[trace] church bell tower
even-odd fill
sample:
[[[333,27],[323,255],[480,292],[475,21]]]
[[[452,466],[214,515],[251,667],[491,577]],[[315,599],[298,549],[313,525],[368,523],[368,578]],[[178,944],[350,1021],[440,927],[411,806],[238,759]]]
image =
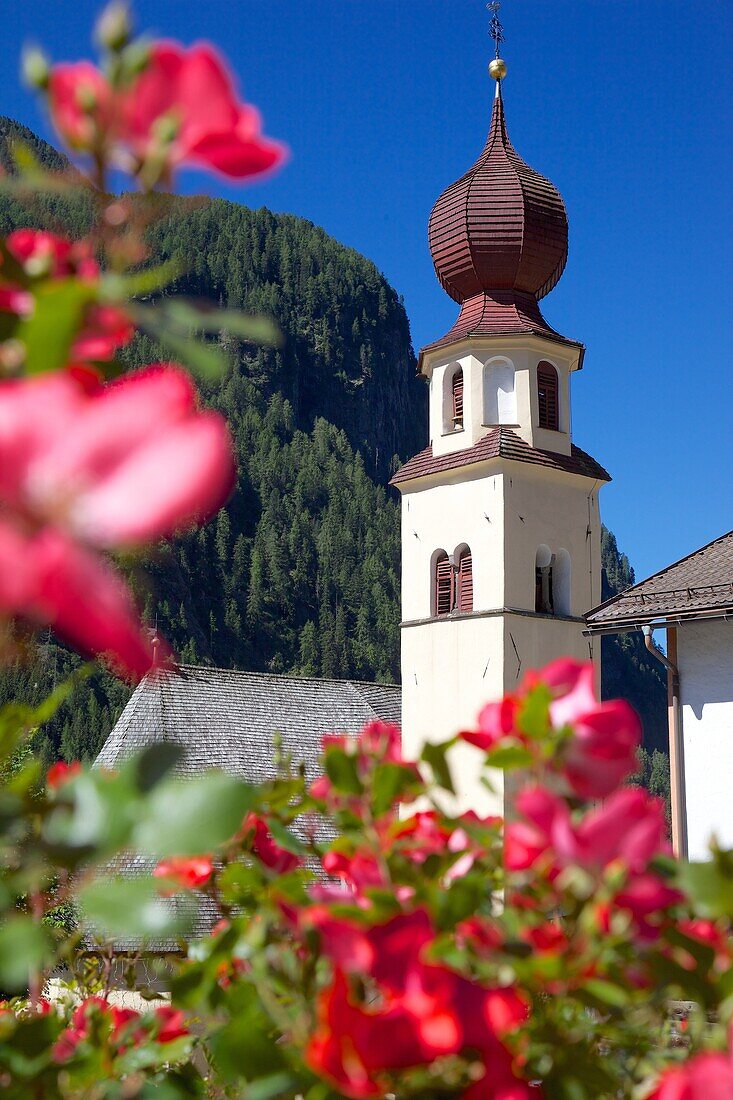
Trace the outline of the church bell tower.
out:
[[[554,331],[543,317],[538,303],[559,281],[567,260],[568,228],[564,203],[554,185],[523,162],[508,138],[501,87],[506,68],[498,58],[489,65],[497,86],[488,139],[476,163],[437,199],[429,219],[429,242],[438,280],[461,310],[450,332],[421,350],[418,367],[429,384],[430,446],[399,469],[393,480],[402,496],[402,668],[403,742],[408,755],[417,754],[426,740],[441,741],[474,724],[483,704],[515,689],[526,671],[563,655],[598,660],[584,632],[583,614],[601,600],[599,489],[610,478],[602,467],[572,441],[571,382],[583,363],[583,345]],[[482,813],[505,812],[500,775],[495,796],[480,783],[480,758],[476,750],[461,744],[454,757],[459,805]]]

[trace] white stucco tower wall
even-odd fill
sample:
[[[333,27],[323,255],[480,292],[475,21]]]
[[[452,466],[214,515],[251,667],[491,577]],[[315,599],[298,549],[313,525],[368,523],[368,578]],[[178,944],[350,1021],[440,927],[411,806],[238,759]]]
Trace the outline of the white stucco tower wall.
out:
[[[533,368],[548,355],[547,340],[484,338],[459,357],[466,389],[474,396],[473,407],[464,406],[464,428],[444,431],[440,414],[443,402],[442,382],[453,360],[440,352],[423,357],[430,385],[431,439],[430,452],[411,461],[395,478],[402,495],[402,614],[401,637],[403,744],[408,755],[417,755],[426,741],[442,741],[474,725],[483,704],[515,689],[526,672],[562,655],[597,660],[601,647],[583,635],[583,613],[600,600],[600,522],[597,493],[607,477],[590,461],[586,464],[573,454],[569,430],[548,432],[538,427],[534,396],[537,386]],[[435,558],[442,550],[455,564],[463,547],[471,550],[473,583],[472,610],[437,614],[435,594]],[[471,808],[483,814],[504,812],[504,797],[499,774],[492,794],[480,781],[480,754],[469,746],[459,746],[453,753],[460,809]],[[486,407],[493,399],[483,376],[500,351],[502,360],[522,365],[515,373],[520,395],[513,427],[487,423]],[[537,611],[537,554],[548,549],[555,579],[554,611]],[[578,364],[579,351],[553,348],[562,377],[560,422],[569,426],[569,378]],[[552,450],[537,447],[548,442],[555,443]]]

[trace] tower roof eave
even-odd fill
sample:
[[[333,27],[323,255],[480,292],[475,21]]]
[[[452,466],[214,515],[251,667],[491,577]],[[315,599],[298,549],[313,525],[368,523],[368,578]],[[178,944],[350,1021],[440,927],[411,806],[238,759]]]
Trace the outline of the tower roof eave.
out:
[[[417,374],[427,376],[427,360],[433,357],[435,352],[468,347],[472,341],[500,338],[511,340],[513,345],[517,337],[528,337],[551,343],[559,344],[566,348],[574,350],[577,354],[577,364],[573,369],[582,370],[586,348],[583,343],[565,337],[546,326],[516,326],[508,325],[504,328],[468,328],[464,331],[456,330],[456,326],[443,337],[421,348],[418,356],[417,367]]]
[[[484,462],[499,459],[528,463],[591,479],[600,482],[611,482],[611,475],[594,459],[573,443],[570,456],[533,447],[527,443],[511,429],[499,426],[492,429],[473,446],[465,449],[435,456],[431,445],[405,463],[392,478],[389,484],[397,487],[414,480]]]

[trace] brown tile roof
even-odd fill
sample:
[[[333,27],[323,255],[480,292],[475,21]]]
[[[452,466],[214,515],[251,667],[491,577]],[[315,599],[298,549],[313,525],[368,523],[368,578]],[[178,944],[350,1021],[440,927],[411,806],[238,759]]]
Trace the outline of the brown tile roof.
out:
[[[548,338],[584,350],[583,345],[567,338],[553,330],[544,319],[537,302],[533,296],[516,292],[504,293],[503,292],[481,293],[463,303],[458,317],[449,332],[439,339],[423,347],[420,352],[420,361],[426,352],[447,346],[467,337],[490,335],[523,335],[532,334]]]
[[[610,476],[603,467],[582,450],[574,445],[570,456],[531,447],[512,430],[505,427],[496,427],[472,447],[436,457],[430,446],[409,460],[395,473],[389,484],[396,485],[435,473],[459,468],[493,459],[503,459],[540,465],[599,480],[610,481]]]
[[[586,620],[590,628],[639,626],[660,618],[678,620],[697,617],[706,613],[721,614],[729,610],[733,615],[733,532],[729,532],[696,551],[600,605],[588,613]]]

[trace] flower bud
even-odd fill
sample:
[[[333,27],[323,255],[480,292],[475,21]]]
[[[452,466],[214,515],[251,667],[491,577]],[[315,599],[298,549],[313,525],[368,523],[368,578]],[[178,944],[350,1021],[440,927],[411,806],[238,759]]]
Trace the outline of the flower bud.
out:
[[[130,38],[131,26],[128,4],[123,0],[111,0],[98,19],[95,30],[96,37],[101,46],[113,52],[118,52],[126,46]]]
[[[23,80],[28,86],[40,90],[45,90],[48,86],[50,74],[50,68],[47,58],[40,48],[36,46],[29,46],[23,50],[21,66]]]

